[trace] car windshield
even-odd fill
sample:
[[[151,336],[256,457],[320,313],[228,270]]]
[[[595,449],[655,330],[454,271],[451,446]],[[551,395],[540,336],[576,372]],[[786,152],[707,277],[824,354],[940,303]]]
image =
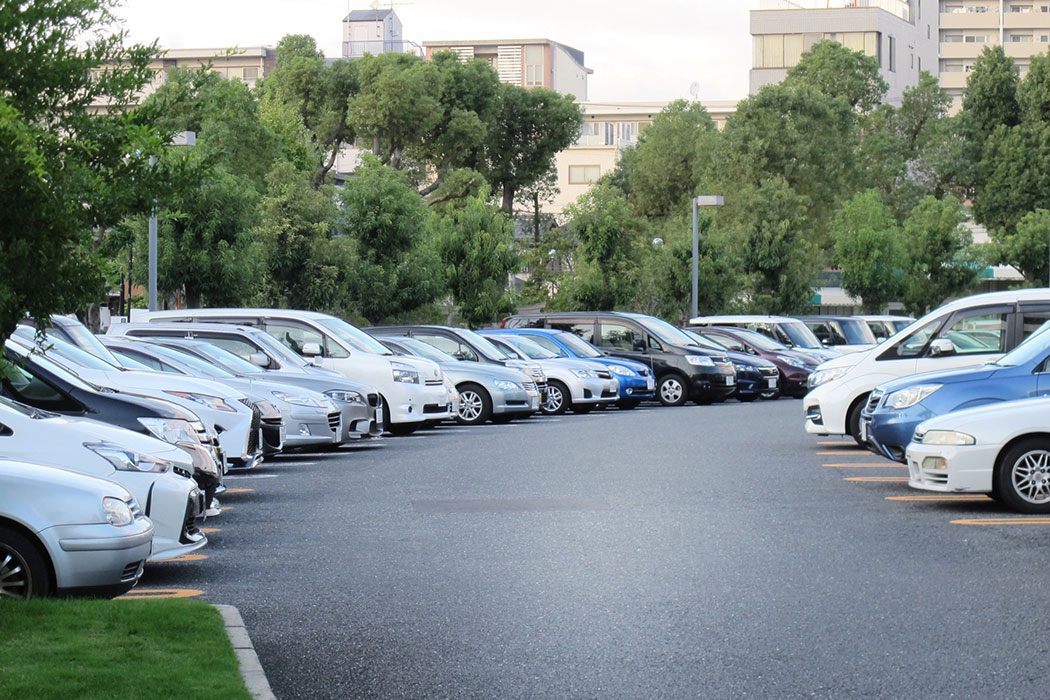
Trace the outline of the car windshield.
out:
[[[735,332],[739,338],[749,344],[766,351],[776,352],[790,349],[783,344],[774,340],[763,334],[757,332],[745,330],[739,330]]]
[[[150,345],[140,350],[147,354],[153,354],[159,357],[184,366],[177,368],[191,374],[196,374],[200,376],[221,379],[228,379],[236,376],[224,368],[211,364],[191,355],[158,345]]]
[[[1043,358],[1050,349],[1050,320],[1041,326],[1021,343],[993,364],[1000,366],[1019,366]],[[953,343],[957,342],[953,338]]]
[[[19,329],[18,335],[31,340],[45,355],[53,358],[57,363],[67,367],[71,371],[75,371],[75,367],[106,371],[125,371],[123,366],[111,364],[100,358],[76,346],[54,337],[48,336],[37,342],[33,331],[26,326]],[[21,330],[26,327],[26,331]]]
[[[519,350],[513,345],[501,339],[492,339],[490,342],[505,355],[504,359],[527,359],[527,357],[523,351]]]
[[[458,329],[457,331],[461,336],[469,341],[473,346],[490,360],[501,361],[507,359],[519,359],[516,355],[508,353],[495,345],[486,338],[471,330],[465,329]]]
[[[425,342],[409,337],[404,338],[396,338],[396,341],[405,347],[410,349],[414,354],[439,363],[454,363],[459,361],[445,352]]]
[[[673,345],[687,346],[696,344],[689,336],[665,321],[652,317],[643,317],[637,319],[639,323],[660,340],[668,344]]]
[[[63,320],[59,322],[62,330],[74,339],[76,345],[113,365],[121,364],[109,349],[93,334],[82,323]]]
[[[868,325],[863,320],[853,319],[843,319],[835,321],[840,328],[848,344],[860,345],[869,344],[875,344],[877,341]]]
[[[393,353],[379,342],[359,329],[339,319],[333,318],[323,318],[317,322],[344,343],[359,351],[379,355],[392,355]]]
[[[281,363],[301,368],[310,367],[310,363],[290,349],[274,337],[264,332],[258,331],[251,334],[251,341],[261,346],[271,355],[276,357]]]
[[[774,331],[777,335],[777,339],[790,347],[796,347],[806,349],[823,349],[823,346],[808,327],[800,321],[788,321],[772,324]]]
[[[695,332],[687,329],[682,329],[682,332],[688,336],[693,342],[693,344],[703,348],[725,352],[728,348],[710,339],[706,338]]]
[[[210,362],[234,375],[249,375],[264,374],[266,370],[242,358],[235,354],[215,345],[206,342],[196,341],[191,341],[185,345],[170,346],[174,351],[186,356],[193,357],[199,356],[206,357]]]
[[[38,364],[41,368],[68,383],[76,388],[93,392],[101,391],[100,387],[79,377],[75,372],[61,364],[54,361],[52,356],[45,356],[42,352],[8,341],[7,348],[22,358],[26,359],[31,364]]]
[[[588,358],[604,357],[604,354],[594,346],[573,333],[567,332],[562,332],[557,335],[557,340],[570,349],[577,357]]]
[[[510,345],[512,345],[531,359],[543,360],[546,359],[555,359],[559,356],[542,347],[530,339],[520,336],[509,337],[503,336],[499,340],[504,340]]]

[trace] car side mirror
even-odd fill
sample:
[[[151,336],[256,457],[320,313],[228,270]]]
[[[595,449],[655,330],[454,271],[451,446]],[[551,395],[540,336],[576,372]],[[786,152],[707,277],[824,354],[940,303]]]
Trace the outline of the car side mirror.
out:
[[[955,354],[956,350],[952,341],[947,338],[937,338],[930,343],[929,354],[932,357],[936,357]]]
[[[248,360],[253,364],[262,368],[270,368],[270,359],[265,353],[253,353],[249,355]]]
[[[634,352],[644,352],[646,349],[645,341],[641,339],[634,339],[632,348]]]
[[[322,355],[322,350],[320,344],[315,342],[303,343],[301,354],[306,357],[317,357]]]

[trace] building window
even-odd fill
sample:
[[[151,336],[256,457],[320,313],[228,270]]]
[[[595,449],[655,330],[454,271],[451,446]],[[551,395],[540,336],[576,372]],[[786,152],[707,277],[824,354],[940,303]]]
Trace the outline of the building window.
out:
[[[1014,43],[1018,43],[1033,42],[1033,34],[1014,34],[1010,36],[1010,41]]]
[[[1010,5],[1010,12],[1017,13],[1028,13],[1032,12],[1032,5]]]
[[[569,165],[568,178],[569,184],[593,184],[600,178],[600,167],[597,165]]]
[[[526,78],[525,85],[529,87],[543,86],[543,65],[544,47],[539,45],[530,45],[525,47],[525,60]]]
[[[896,41],[894,37],[890,35],[889,39],[888,50],[888,70],[891,72],[896,72]]]
[[[259,75],[259,71],[258,67],[253,66],[243,68],[243,79],[246,81],[253,81],[258,79]]]

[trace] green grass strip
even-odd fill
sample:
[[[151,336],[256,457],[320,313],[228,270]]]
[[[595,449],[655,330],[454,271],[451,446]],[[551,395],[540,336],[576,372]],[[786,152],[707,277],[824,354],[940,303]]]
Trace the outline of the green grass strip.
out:
[[[240,675],[238,662],[217,609],[199,600],[45,600],[0,602],[0,694],[3,698],[80,700],[109,699],[251,699]]]

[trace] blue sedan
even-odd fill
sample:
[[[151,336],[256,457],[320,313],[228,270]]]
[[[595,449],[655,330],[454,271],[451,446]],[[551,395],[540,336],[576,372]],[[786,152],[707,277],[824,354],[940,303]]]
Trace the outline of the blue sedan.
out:
[[[653,399],[655,395],[655,382],[651,369],[643,363],[632,360],[605,355],[602,351],[573,333],[559,330],[537,328],[488,329],[485,333],[522,335],[527,337],[560,357],[593,360],[608,366],[619,381],[619,396],[617,404],[620,408],[629,409],[635,408],[641,401]]]
[[[919,374],[890,381],[874,389],[861,416],[861,436],[872,451],[899,462],[905,462],[905,453],[917,425],[925,420],[951,412],[993,403],[1050,395],[1050,323],[1042,327],[1014,349],[995,362],[982,366]]]

